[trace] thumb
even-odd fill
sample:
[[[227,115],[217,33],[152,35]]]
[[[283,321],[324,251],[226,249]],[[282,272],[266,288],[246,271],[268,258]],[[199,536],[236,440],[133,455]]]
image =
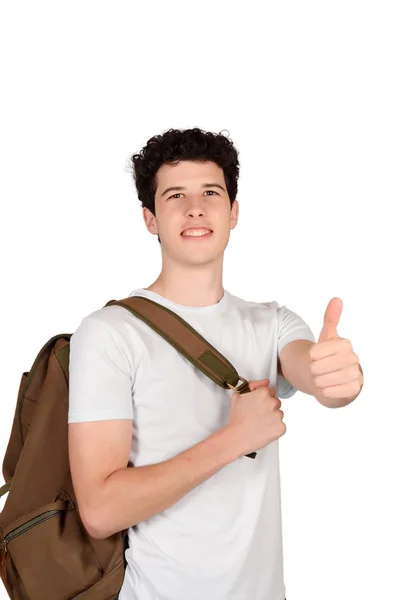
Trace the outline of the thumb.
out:
[[[249,381],[249,385],[250,391],[254,391],[262,387],[268,387],[268,389],[271,395],[275,396],[277,394],[276,393],[275,389],[269,386],[270,381],[269,377],[265,379],[257,380],[253,380]]]
[[[255,390],[260,388],[261,387],[267,387],[270,382],[270,379],[268,378],[264,379],[258,380],[253,380],[249,381],[249,387],[251,391],[255,391]]]
[[[334,297],[336,298],[332,298],[327,307],[324,315],[324,319],[323,326],[320,333],[319,337],[318,342],[333,340],[338,337],[337,329],[343,308],[343,303],[340,298]]]

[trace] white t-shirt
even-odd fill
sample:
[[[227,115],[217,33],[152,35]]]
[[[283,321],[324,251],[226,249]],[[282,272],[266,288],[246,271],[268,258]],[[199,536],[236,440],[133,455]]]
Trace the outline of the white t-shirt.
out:
[[[130,528],[128,532],[129,544],[126,554],[127,566],[119,600],[285,600],[282,540],[279,459],[279,439],[258,451],[255,459],[243,456],[226,466],[187,494],[170,508]],[[233,391],[221,388],[200,371],[148,325],[121,306],[107,306],[93,312],[84,318],[71,338],[69,376],[69,423],[113,419],[132,419],[136,423],[129,463],[136,466],[158,463],[173,457],[204,439],[228,422]],[[128,294],[144,296],[173,310],[193,327],[232,363],[240,375],[248,380],[269,378],[280,399],[290,398],[296,391],[277,371],[278,354],[288,342],[298,339],[316,340],[308,325],[294,312],[274,301],[263,303],[246,301],[225,291],[219,303],[204,307],[191,307],[175,303],[151,291],[141,288]]]

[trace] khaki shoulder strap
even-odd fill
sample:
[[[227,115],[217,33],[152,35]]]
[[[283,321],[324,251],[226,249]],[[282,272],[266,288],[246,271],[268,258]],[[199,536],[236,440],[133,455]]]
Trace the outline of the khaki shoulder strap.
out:
[[[248,381],[239,375],[234,366],[197,331],[181,317],[170,309],[142,296],[133,296],[120,300],[111,300],[104,306],[116,305],[121,306],[143,321],[179,351],[182,355],[220,387],[233,389],[240,394],[250,392]],[[256,457],[256,452],[247,455],[252,458]],[[240,380],[242,384],[236,387]]]

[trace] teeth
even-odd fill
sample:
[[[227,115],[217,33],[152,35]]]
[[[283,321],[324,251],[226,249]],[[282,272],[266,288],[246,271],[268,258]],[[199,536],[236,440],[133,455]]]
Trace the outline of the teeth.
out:
[[[203,229],[201,230],[192,230],[183,232],[183,234],[181,235],[188,236],[201,236],[206,234],[210,232],[211,231]]]

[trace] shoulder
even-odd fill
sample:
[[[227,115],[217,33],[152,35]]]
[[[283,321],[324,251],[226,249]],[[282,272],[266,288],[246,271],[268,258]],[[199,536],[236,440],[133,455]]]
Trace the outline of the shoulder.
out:
[[[115,335],[122,335],[124,338],[129,331],[130,336],[137,329],[137,323],[141,321],[127,309],[118,305],[108,305],[89,313],[84,316],[78,329],[85,326],[94,330],[114,332]]]
[[[262,322],[274,320],[277,317],[280,306],[277,301],[258,301],[248,300],[241,297],[230,294],[231,305],[240,312],[243,317],[247,316],[256,321],[260,320]]]
[[[85,315],[71,337],[71,348],[85,348],[90,347],[99,353],[106,351],[110,356],[121,355],[125,355],[131,365],[141,356],[142,342],[138,326],[135,322],[139,320],[127,310],[121,306],[111,305],[93,311]]]

